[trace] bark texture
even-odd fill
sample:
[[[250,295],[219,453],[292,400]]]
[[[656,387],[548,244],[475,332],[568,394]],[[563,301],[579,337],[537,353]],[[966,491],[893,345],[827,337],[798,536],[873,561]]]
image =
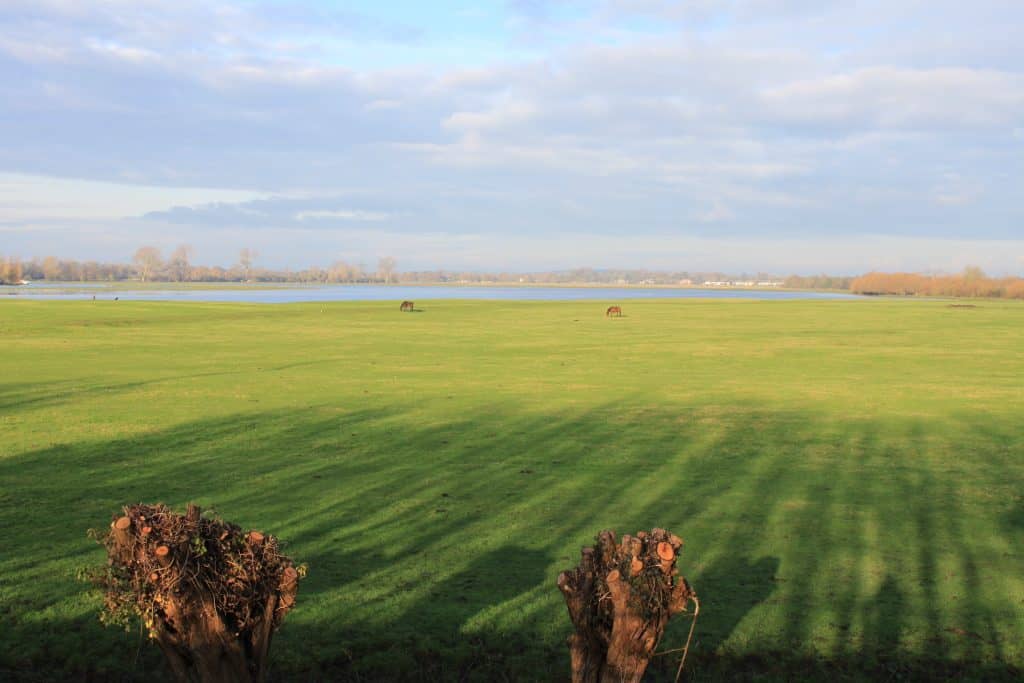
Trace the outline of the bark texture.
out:
[[[662,529],[656,528],[649,532],[640,531],[634,536],[626,535],[618,542],[613,531],[605,530],[598,534],[596,547],[583,547],[579,566],[558,576],[558,586],[563,594],[575,631],[569,638],[573,683],[635,683],[640,681],[672,615],[685,611],[687,604],[696,595],[684,578],[678,575],[676,560],[683,543],[681,538]]]
[[[300,577],[305,571],[279,552],[277,538],[255,531],[243,532],[239,526],[203,516],[199,507],[190,504],[185,515],[176,514],[163,505],[139,505],[128,506],[112,521],[110,531],[102,540],[108,551],[108,569],[95,579],[105,591],[105,614],[107,621],[126,624],[136,615],[142,618],[151,638],[158,643],[178,681],[249,683],[265,680],[271,637],[295,602]]]

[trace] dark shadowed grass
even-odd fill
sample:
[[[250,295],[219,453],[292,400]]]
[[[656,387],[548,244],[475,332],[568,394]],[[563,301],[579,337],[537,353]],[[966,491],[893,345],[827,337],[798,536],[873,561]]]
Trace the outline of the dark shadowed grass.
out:
[[[605,321],[600,304],[433,303],[416,317],[364,305],[262,307],[131,304],[97,309],[84,303],[0,306],[0,326],[15,334],[0,365],[0,526],[5,532],[0,564],[0,677],[151,679],[162,663],[141,637],[99,627],[96,597],[73,580],[76,568],[104,560],[84,529],[102,525],[126,501],[198,502],[245,526],[277,534],[311,573],[273,648],[275,677],[286,680],[565,680],[569,667],[564,641],[570,627],[554,579],[602,527],[624,532],[664,525],[687,540],[681,567],[703,598],[690,672],[695,680],[746,678],[1013,678],[1024,663],[1024,438],[1020,306],[987,307],[954,319],[941,304],[652,302],[625,306],[629,319]],[[683,618],[671,626],[664,648],[681,646],[689,623]],[[676,659],[656,659],[651,679],[670,678]]]

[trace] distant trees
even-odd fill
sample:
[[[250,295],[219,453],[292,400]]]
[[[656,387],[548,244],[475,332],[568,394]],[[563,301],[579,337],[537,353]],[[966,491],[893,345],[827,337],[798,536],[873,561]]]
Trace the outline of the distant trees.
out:
[[[376,271],[368,272],[364,264],[338,260],[326,267],[312,267],[300,270],[272,271],[256,267],[257,250],[247,247],[239,250],[238,262],[229,267],[197,265],[192,263],[194,251],[189,244],[178,246],[165,261],[157,246],[145,245],[135,250],[130,264],[114,264],[59,259],[53,256],[20,263],[27,279],[58,281],[108,281],[138,279],[142,281],[194,281],[217,282],[240,281],[330,283],[394,283],[398,281],[417,283],[523,283],[634,285],[674,285],[736,279],[731,275],[718,272],[659,271],[580,268],[570,270],[527,273],[435,270],[399,272],[396,257],[386,256],[378,259]],[[809,278],[792,277],[787,280],[787,285],[804,288],[845,288],[851,279],[822,275]],[[773,280],[774,275],[740,276],[742,280]],[[0,265],[5,275],[10,268],[5,260]]]
[[[969,266],[959,275],[926,275],[915,273],[892,273],[872,272],[854,279],[851,285],[851,290],[856,293],[874,295],[908,295],[971,297],[987,297],[1024,299],[1024,278],[990,278],[978,266]]]
[[[143,282],[150,280],[160,267],[162,263],[160,252],[158,248],[151,246],[141,246],[134,254],[133,261],[138,269],[139,275]]]
[[[143,281],[176,281],[228,282],[236,281],[331,283],[393,283],[399,280],[408,283],[471,283],[649,285],[674,286],[711,281],[777,281],[782,278],[765,273],[734,275],[717,272],[659,271],[580,268],[571,270],[526,273],[449,271],[443,270],[398,272],[397,259],[391,256],[381,257],[374,272],[367,272],[364,265],[338,260],[327,267],[312,267],[301,270],[272,271],[254,266],[259,252],[251,248],[240,249],[238,263],[228,267],[192,265],[193,247],[184,244],[177,247],[165,263],[158,247],[146,245],[136,249],[131,264],[115,264],[86,261],[63,260],[53,256],[27,261],[11,258],[0,258],[0,282],[13,284],[23,279],[57,281],[117,281],[137,278]],[[1024,298],[1024,277],[990,278],[978,266],[970,266],[957,275],[933,275],[873,272],[857,277],[822,274],[807,276],[791,275],[782,281],[788,288],[844,290],[867,294]]]
[[[362,266],[357,264],[353,265],[342,260],[338,260],[332,264],[330,268],[323,274],[322,282],[337,283],[352,283],[367,282],[371,279],[365,272]]]
[[[9,257],[6,259],[0,258],[0,284],[17,284],[21,282],[24,276],[21,261],[13,257]]]
[[[541,283],[572,284],[581,283],[615,285],[650,284],[663,285],[677,285],[684,280],[700,281],[709,280],[728,280],[730,276],[719,273],[692,273],[684,271],[661,271],[578,268],[569,270],[526,273],[434,270],[428,271],[401,271],[402,282],[511,283]]]
[[[383,279],[386,285],[390,283],[397,266],[397,260],[389,256],[378,259],[378,270],[377,274],[379,279]]]
[[[194,249],[190,245],[182,244],[177,247],[168,260],[167,267],[172,280],[178,282],[183,282],[189,279],[190,271],[190,259]]]
[[[61,273],[61,263],[55,256],[48,256],[43,260],[42,267],[42,277],[47,280],[59,280]]]
[[[258,254],[258,253],[255,249],[247,248],[240,249],[239,260],[239,267],[242,272],[243,281],[249,281],[251,278],[253,263]]]
[[[41,259],[35,259],[20,262],[24,280],[42,280],[71,282],[76,281],[113,281],[130,279],[136,276],[137,269],[134,265],[124,264],[110,264],[93,261],[82,262],[70,260],[62,260],[52,256]]]
[[[982,281],[986,279],[986,275],[980,267],[976,266],[967,266],[964,270],[962,276],[963,280],[967,283],[974,283]]]
[[[784,286],[793,289],[813,289],[836,290],[849,290],[853,277],[843,276],[832,276],[825,274],[805,276],[792,275],[784,279]]]

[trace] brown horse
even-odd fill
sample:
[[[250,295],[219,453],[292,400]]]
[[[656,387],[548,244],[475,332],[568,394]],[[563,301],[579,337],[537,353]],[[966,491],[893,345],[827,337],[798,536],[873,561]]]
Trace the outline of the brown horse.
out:
[[[620,306],[610,306],[606,311],[606,317],[622,317],[623,314]]]
[[[400,307],[400,311],[407,311],[414,312],[415,308],[414,302],[410,301],[403,301]]]

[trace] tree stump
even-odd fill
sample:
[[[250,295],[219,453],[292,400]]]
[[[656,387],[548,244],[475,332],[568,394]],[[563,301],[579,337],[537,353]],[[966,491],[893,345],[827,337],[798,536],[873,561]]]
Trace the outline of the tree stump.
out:
[[[216,519],[202,517],[200,507],[190,504],[185,515],[176,514],[164,505],[130,505],[112,521],[110,531],[100,539],[108,551],[108,567],[94,575],[92,580],[105,591],[104,621],[128,626],[135,617],[140,617],[179,681],[248,683],[264,681],[271,637],[294,604],[299,580],[306,570],[279,553],[277,538],[254,531],[244,533],[239,526]]]
[[[571,657],[573,683],[636,683],[640,681],[672,615],[685,611],[687,603],[696,596],[685,578],[679,576],[675,565],[683,540],[659,527],[649,532],[639,531],[636,536],[625,535],[618,543],[614,531],[606,530],[598,534],[596,547],[583,547],[579,567],[560,573],[557,583],[564,597],[575,631],[568,641]]]

